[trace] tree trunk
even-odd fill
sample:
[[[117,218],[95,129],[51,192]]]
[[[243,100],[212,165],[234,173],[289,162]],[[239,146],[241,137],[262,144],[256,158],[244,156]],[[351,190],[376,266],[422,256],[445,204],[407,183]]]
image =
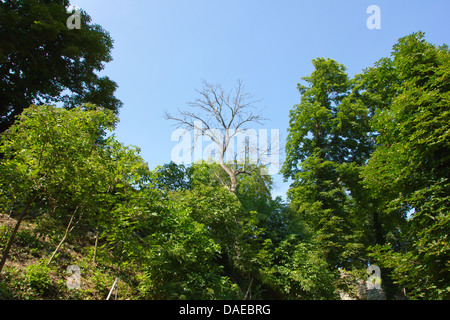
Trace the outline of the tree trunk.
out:
[[[253,281],[253,276],[252,278],[251,276],[250,281],[247,291],[245,295],[244,300],[247,300],[249,298],[251,301],[252,297],[251,292],[251,288]]]
[[[95,244],[93,256],[93,264],[95,268],[96,265],[96,257],[97,253],[98,239],[98,231],[96,231],[95,236]]]
[[[109,300],[112,294],[118,280],[118,278],[116,278],[113,284],[107,297],[106,300]]]
[[[20,215],[19,216],[6,247],[3,252],[2,259],[0,262],[0,274],[5,264],[11,248],[16,235],[21,223],[22,222],[24,217],[28,214],[29,209],[33,200],[32,198],[29,198],[24,209]]]
[[[374,231],[376,244],[380,244],[381,245],[385,244],[385,242],[383,230],[382,225],[379,220],[379,214],[376,210],[375,212],[374,210],[373,215]]]
[[[60,242],[54,251],[47,264],[47,266],[49,266],[57,252],[58,252],[65,240],[66,239],[69,232],[72,231],[73,228],[69,230],[70,227],[72,222],[75,215],[75,213],[74,213],[71,218],[67,227],[64,235]]]

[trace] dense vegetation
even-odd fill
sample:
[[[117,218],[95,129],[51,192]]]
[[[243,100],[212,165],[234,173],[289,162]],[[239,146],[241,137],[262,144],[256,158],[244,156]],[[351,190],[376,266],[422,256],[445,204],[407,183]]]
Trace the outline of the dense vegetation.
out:
[[[117,84],[106,76],[100,78],[96,72],[103,70],[105,63],[112,61],[111,51],[113,47],[113,41],[109,34],[101,26],[91,23],[91,17],[82,11],[81,29],[73,32],[67,28],[66,23],[68,17],[67,10],[70,0],[53,0],[49,1],[35,0],[5,0],[0,2],[0,130],[1,133],[14,123],[16,117],[27,107],[33,103],[61,103],[68,108],[78,106],[82,103],[88,102],[98,104],[117,113],[122,104],[114,95]]]
[[[109,294],[118,299],[339,299],[341,292],[357,294],[356,280],[367,279],[367,263],[381,266],[382,287],[388,299],[403,297],[414,299],[450,299],[450,183],[450,107],[450,53],[448,47],[429,44],[420,32],[400,39],[394,46],[391,57],[382,59],[351,79],[346,72],[346,67],[331,59],[318,58],[313,61],[315,70],[298,85],[301,101],[291,109],[283,176],[292,181],[287,203],[271,196],[272,180],[257,170],[237,176],[236,187],[231,190],[223,182],[224,169],[219,163],[196,163],[188,166],[168,163],[151,170],[139,153],[139,147],[121,145],[112,133],[118,120],[117,109],[111,106],[112,90],[102,99],[72,99],[80,105],[54,106],[39,102],[39,96],[10,81],[1,88],[22,89],[32,98],[19,101],[1,100],[1,110],[19,110],[15,119],[0,137],[0,299],[105,299]],[[67,267],[77,265],[81,273],[81,287],[69,289]],[[5,70],[20,55],[1,51],[0,71]],[[3,1],[0,15],[11,14],[13,2]],[[57,101],[62,90],[50,90],[47,97],[51,101]],[[110,44],[108,40],[102,48],[109,52]],[[48,13],[59,12],[55,4]],[[97,59],[105,61],[105,52]],[[11,121],[2,117],[4,125]],[[95,35],[101,29],[92,28]]]

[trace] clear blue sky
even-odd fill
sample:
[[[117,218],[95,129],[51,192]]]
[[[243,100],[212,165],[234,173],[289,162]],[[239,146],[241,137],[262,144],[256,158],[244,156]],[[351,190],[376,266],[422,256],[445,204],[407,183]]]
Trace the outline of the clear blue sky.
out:
[[[142,150],[142,155],[151,167],[170,162],[172,149],[176,143],[171,141],[171,135],[174,128],[162,116],[164,109],[174,112],[199,96],[194,91],[201,88],[203,79],[213,83],[220,82],[226,88],[233,88],[238,78],[243,81],[249,93],[259,100],[265,117],[269,118],[264,127],[280,130],[282,146],[284,150],[289,111],[300,99],[296,86],[301,77],[309,75],[313,71],[311,60],[318,57],[332,58],[347,66],[349,74],[353,75],[372,65],[376,60],[389,55],[398,38],[420,30],[426,32],[427,41],[437,44],[450,43],[449,22],[450,0],[340,0],[171,0],[72,0],[71,4],[81,7],[92,17],[93,21],[109,31],[114,40],[113,61],[107,65],[103,73],[118,83],[117,96],[124,104],[116,134],[120,142],[139,146]],[[370,15],[365,12],[370,5],[378,5],[381,10],[381,30],[369,30],[365,24]],[[275,177],[276,184],[275,195],[284,195],[287,187],[279,177]]]

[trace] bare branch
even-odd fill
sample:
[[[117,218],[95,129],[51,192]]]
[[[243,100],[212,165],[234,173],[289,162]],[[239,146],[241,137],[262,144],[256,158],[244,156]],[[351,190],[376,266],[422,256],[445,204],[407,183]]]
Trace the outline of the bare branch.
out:
[[[228,165],[224,163],[224,157],[231,141],[238,132],[243,132],[250,123],[260,124],[266,119],[262,117],[261,113],[252,109],[256,109],[255,104],[260,101],[253,100],[252,96],[246,92],[243,83],[239,80],[235,89],[226,93],[223,89],[221,84],[212,84],[203,80],[203,90],[197,91],[201,97],[193,101],[186,104],[196,111],[178,110],[178,115],[175,116],[165,111],[164,116],[166,120],[174,121],[177,128],[183,128],[189,130],[194,130],[198,133],[209,137],[220,148],[219,161],[220,165],[227,173],[230,177],[231,184],[230,190],[235,191],[236,187],[236,177],[238,174],[249,173],[244,170],[237,171]],[[216,134],[219,130],[221,134]]]

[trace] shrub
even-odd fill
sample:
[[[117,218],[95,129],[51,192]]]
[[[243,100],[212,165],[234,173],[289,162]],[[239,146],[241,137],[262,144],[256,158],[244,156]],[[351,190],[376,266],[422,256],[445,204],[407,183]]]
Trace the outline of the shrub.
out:
[[[54,287],[52,279],[50,275],[51,269],[43,263],[39,263],[37,264],[28,266],[26,269],[25,277],[31,289],[38,295],[49,295]]]

